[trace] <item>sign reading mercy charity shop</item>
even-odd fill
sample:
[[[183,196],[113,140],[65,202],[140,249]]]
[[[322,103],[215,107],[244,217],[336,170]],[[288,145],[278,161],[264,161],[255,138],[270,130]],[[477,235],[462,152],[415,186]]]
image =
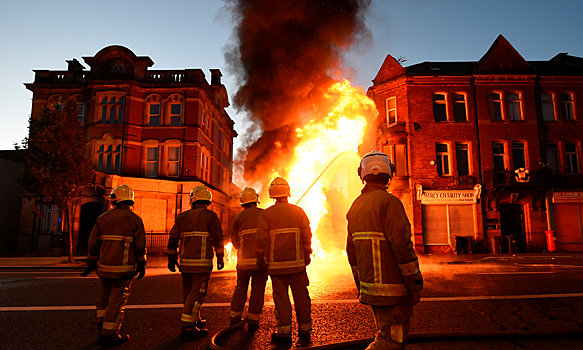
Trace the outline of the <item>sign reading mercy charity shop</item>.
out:
[[[423,191],[421,198],[421,204],[470,204],[477,203],[476,192],[469,190],[454,190],[450,191]]]
[[[553,198],[552,202],[555,203],[583,203],[583,191],[575,191],[571,192],[554,192],[553,194]]]

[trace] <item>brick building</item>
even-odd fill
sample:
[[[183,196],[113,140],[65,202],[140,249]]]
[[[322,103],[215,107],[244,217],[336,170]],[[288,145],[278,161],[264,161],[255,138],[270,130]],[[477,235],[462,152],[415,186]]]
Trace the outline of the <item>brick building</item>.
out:
[[[217,69],[210,69],[210,84],[201,69],[169,70],[150,70],[153,62],[148,56],[136,56],[131,50],[121,46],[111,46],[103,49],[94,56],[82,58],[89,69],[75,59],[68,61],[68,69],[64,71],[35,70],[35,82],[24,85],[32,92],[32,116],[36,116],[45,107],[56,108],[69,98],[79,106],[79,122],[83,125],[87,142],[86,155],[91,161],[95,170],[95,179],[92,187],[84,189],[74,201],[74,251],[81,253],[86,249],[88,236],[97,216],[107,209],[107,198],[113,188],[126,183],[134,190],[136,196],[134,211],[142,217],[147,231],[166,232],[170,230],[177,215],[189,208],[189,193],[196,186],[202,183],[208,186],[214,195],[211,209],[218,214],[226,231],[230,225],[232,177],[233,138],[237,136],[233,121],[225,110],[229,103],[226,88],[221,83],[221,72]],[[26,234],[39,234],[59,231],[60,215],[58,208],[42,207],[42,219],[32,215],[37,205],[32,196],[23,200],[21,223],[21,241],[27,242]]]
[[[558,251],[583,251],[583,184],[581,148],[583,131],[583,59],[562,53],[547,61],[526,61],[503,36],[499,36],[484,56],[478,62],[426,62],[404,67],[389,54],[367,92],[379,109],[377,136],[378,148],[390,155],[396,164],[396,175],[389,189],[402,200],[412,223],[416,250],[423,253],[456,251],[464,252],[534,252],[547,250],[547,231],[555,231]]]

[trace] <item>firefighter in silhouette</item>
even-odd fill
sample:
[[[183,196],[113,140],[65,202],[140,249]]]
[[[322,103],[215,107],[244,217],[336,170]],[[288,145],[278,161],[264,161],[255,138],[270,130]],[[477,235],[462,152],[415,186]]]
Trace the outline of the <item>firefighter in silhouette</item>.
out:
[[[264,295],[267,278],[267,270],[258,270],[256,262],[256,238],[257,226],[259,218],[264,210],[257,207],[259,200],[257,192],[252,188],[247,187],[240,193],[240,202],[244,210],[237,214],[233,222],[231,233],[231,241],[233,245],[237,250],[237,284],[233,293],[230,312],[230,321],[231,325],[241,322],[242,314],[247,297],[248,286],[250,281],[252,286],[247,316],[248,331],[254,331],[258,329],[260,317],[264,302]]]
[[[348,232],[346,251],[360,296],[360,302],[372,307],[378,330],[377,337],[366,349],[403,349],[405,340],[409,330],[410,320],[413,313],[413,308],[420,300],[420,293],[423,287],[423,281],[411,238],[411,227],[400,199],[385,191],[392,177],[394,167],[389,157],[381,152],[371,151],[362,158],[358,173],[365,186],[360,195],[353,203],[347,214]]]
[[[120,334],[125,305],[129,296],[133,277],[140,279],[144,277],[146,264],[145,253],[146,238],[143,223],[140,217],[131,211],[131,207],[134,203],[134,194],[131,188],[125,184],[114,188],[110,196],[114,208],[99,216],[89,237],[87,263],[88,267],[82,274],[83,278],[96,269],[101,282],[102,290],[100,297],[97,303],[97,322],[100,333],[98,341],[105,349],[129,341],[129,336]]]
[[[201,306],[207,294],[208,285],[213,267],[212,261],[216,252],[217,259],[217,270],[224,269],[224,257],[223,234],[220,220],[215,212],[206,208],[212,203],[212,194],[203,184],[194,188],[190,194],[190,200],[191,208],[178,216],[170,233],[168,247],[168,267],[170,271],[175,272],[178,266],[182,277],[184,306],[181,318],[182,329],[181,336],[187,338],[202,338],[209,333],[204,328],[207,322],[199,317]],[[178,261],[178,249],[180,253],[180,265]]]
[[[306,268],[310,261],[312,235],[308,218],[301,208],[287,202],[290,195],[290,187],[285,179],[278,177],[271,182],[268,190],[270,198],[274,198],[276,203],[265,210],[259,220],[256,237],[257,253],[257,264],[259,269],[267,268],[268,273],[272,281],[273,296],[277,321],[277,332],[272,334],[272,342],[291,344],[292,322],[292,311],[288,291],[291,287],[298,324],[298,335],[304,339],[309,339],[312,326],[311,317],[311,301],[307,287],[309,283]]]

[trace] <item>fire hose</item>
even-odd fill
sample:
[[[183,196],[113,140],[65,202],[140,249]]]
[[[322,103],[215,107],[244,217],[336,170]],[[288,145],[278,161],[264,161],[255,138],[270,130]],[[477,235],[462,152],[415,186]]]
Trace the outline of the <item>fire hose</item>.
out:
[[[344,151],[335,156],[328,164],[325,168],[320,174],[311,184],[298,200],[295,204],[297,206],[304,197],[316,183],[336,160],[342,155],[348,152],[349,151]]]
[[[537,338],[572,336],[583,337],[583,332],[565,331],[483,331],[479,332],[460,332],[438,333],[417,333],[409,334],[407,338],[407,343],[419,343],[451,340],[449,341],[465,341],[485,339],[506,339],[519,338],[523,337],[528,338],[539,337]],[[302,347],[301,350],[314,350],[363,349],[375,340],[372,338],[360,339],[336,343],[326,344],[308,347]],[[209,348],[213,350],[227,350],[217,344],[217,339],[242,326],[248,321],[245,319],[240,322],[230,326],[222,330],[213,336]]]

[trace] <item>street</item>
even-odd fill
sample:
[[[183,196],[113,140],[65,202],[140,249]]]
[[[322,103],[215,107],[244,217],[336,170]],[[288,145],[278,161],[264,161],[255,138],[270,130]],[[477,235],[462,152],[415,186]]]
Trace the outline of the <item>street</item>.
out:
[[[501,259],[486,259],[470,263],[433,261],[431,256],[420,256],[425,285],[420,304],[416,306],[411,326],[411,338],[407,349],[579,349],[583,340],[583,267],[581,257]],[[100,291],[99,280],[94,273],[84,278],[78,276],[82,269],[0,269],[0,349],[98,349],[94,305]],[[209,336],[201,340],[187,341],[179,339],[182,300],[180,273],[170,273],[163,265],[149,265],[145,279],[134,280],[121,331],[131,336],[130,341],[117,349],[207,349],[213,335],[229,326],[228,313],[231,294],[236,280],[236,273],[229,264],[225,270],[213,272],[206,301],[202,308],[202,317],[206,319]],[[312,302],[313,329],[311,343],[300,343],[296,335],[297,327],[294,320],[294,347],[313,346],[372,338],[376,330],[369,306],[358,304],[353,280],[345,257],[328,257],[323,260],[316,260],[308,269]],[[217,339],[217,344],[227,349],[264,349],[275,348],[269,343],[270,335],[275,329],[275,318],[269,281],[260,328],[255,334],[246,333],[244,326]],[[336,348],[365,349],[363,345]]]

